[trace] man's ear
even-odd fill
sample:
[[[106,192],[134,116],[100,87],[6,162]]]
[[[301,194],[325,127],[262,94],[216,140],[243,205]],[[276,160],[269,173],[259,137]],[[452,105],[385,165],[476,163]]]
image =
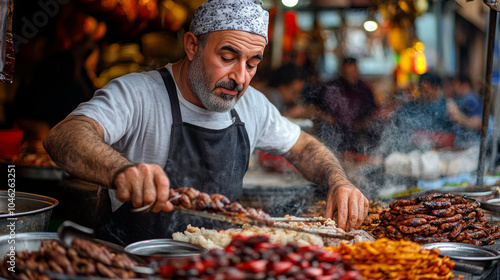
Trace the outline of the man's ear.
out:
[[[198,38],[191,32],[187,32],[184,36],[184,47],[186,55],[189,61],[192,61],[196,53],[198,52],[199,48],[198,44],[199,44]]]

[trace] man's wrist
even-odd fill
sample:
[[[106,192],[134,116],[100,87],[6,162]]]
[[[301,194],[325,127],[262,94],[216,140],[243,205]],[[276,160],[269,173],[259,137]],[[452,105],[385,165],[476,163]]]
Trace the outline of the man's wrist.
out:
[[[125,171],[125,170],[129,168],[134,167],[137,165],[135,164],[128,164],[121,167],[115,171],[111,179],[110,186],[111,189],[116,189],[115,182],[115,181],[119,174],[120,174]]]
[[[347,179],[340,177],[339,179],[338,175],[335,179],[330,179],[329,182],[328,186],[329,190],[334,191],[340,187],[345,186],[352,186],[352,183]]]

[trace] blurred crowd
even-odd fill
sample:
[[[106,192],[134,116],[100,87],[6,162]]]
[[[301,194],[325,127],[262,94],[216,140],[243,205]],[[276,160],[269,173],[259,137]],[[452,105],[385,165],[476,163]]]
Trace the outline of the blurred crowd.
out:
[[[478,94],[474,91],[470,78],[464,75],[444,78],[434,72],[428,72],[419,76],[417,81],[407,89],[393,92],[393,96],[382,103],[374,93],[374,83],[365,82],[360,75],[356,58],[346,57],[341,62],[337,74],[327,81],[315,84],[308,83],[304,69],[293,63],[286,64],[273,71],[266,87],[263,91],[284,116],[293,119],[310,119],[313,123],[312,133],[339,154],[364,154],[384,157],[394,152],[408,153],[415,150],[426,151],[438,148],[466,149],[470,147],[479,145],[482,119],[483,103]],[[490,120],[490,131],[492,126]]]

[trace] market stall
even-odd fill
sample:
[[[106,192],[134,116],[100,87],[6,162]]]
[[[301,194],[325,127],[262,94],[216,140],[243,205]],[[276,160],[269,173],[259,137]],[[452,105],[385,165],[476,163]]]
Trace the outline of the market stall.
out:
[[[207,224],[225,223],[216,230],[189,224],[166,239],[148,239],[128,244],[117,245],[96,238],[92,229],[83,226],[94,226],[98,185],[70,178],[52,162],[15,155],[1,164],[16,167],[18,191],[25,188],[38,193],[45,192],[39,182],[46,181],[56,199],[17,192],[18,207],[23,197],[45,204],[37,209],[30,208],[25,211],[47,214],[43,226],[21,231],[17,224],[23,222],[4,208],[0,214],[6,230],[0,237],[0,279],[228,279],[343,279],[462,279],[479,280],[494,279],[500,277],[500,230],[498,223],[500,212],[498,183],[483,186],[483,168],[478,168],[477,185],[473,191],[462,186],[451,188],[426,187],[406,196],[393,195],[394,189],[382,191],[371,186],[372,180],[383,180],[392,175],[406,188],[411,185],[418,185],[417,178],[437,179],[444,175],[452,175],[453,170],[442,167],[447,156],[434,152],[423,155],[419,154],[409,158],[372,158],[356,154],[342,154],[342,160],[348,176],[372,201],[362,229],[343,231],[334,220],[324,218],[327,190],[302,178],[292,166],[281,157],[275,158],[260,154],[259,167],[251,166],[243,179],[241,200],[232,201],[222,194],[199,191],[193,186],[171,189],[168,197],[174,206],[173,214],[179,214]],[[117,1],[121,4],[112,9],[114,16],[127,18],[130,25],[140,16],[124,1]],[[47,222],[54,207],[74,222],[60,220],[57,232],[47,232]],[[120,209],[138,217],[153,206],[153,202],[140,208]],[[82,1],[106,14],[111,11],[102,6],[106,1]],[[163,1],[164,5],[178,5],[171,1]],[[114,175],[111,181],[111,188],[116,187]],[[485,162],[482,152],[478,164]],[[185,222],[181,217],[173,222]],[[122,171],[137,165],[128,165]],[[181,63],[178,69],[179,76],[182,68]],[[400,169],[389,169],[393,165]],[[476,163],[469,161],[469,167]]]

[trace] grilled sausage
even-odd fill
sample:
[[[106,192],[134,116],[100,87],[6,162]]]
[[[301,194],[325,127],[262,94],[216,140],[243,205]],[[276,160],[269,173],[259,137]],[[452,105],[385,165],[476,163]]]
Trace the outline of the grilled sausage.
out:
[[[462,219],[462,215],[461,214],[457,214],[455,215],[450,217],[440,218],[435,219],[431,221],[430,222],[431,225],[441,225],[445,223],[449,223],[458,221],[458,220]]]
[[[434,233],[438,231],[438,228],[430,225],[429,224],[425,224],[420,226],[414,227],[410,227],[401,225],[399,226],[399,230],[403,233],[408,234],[412,234],[421,233],[425,235],[429,235]]]
[[[448,207],[452,205],[451,201],[448,199],[435,199],[437,200],[423,201],[422,204],[423,206],[430,209],[443,208],[444,208]]]
[[[414,219],[409,219],[401,221],[399,224],[405,226],[410,226],[414,227],[426,224],[428,221],[426,219],[422,218],[412,218]]]
[[[412,236],[405,236],[405,239],[421,244],[431,243],[438,242],[450,242],[450,239],[446,237],[438,236],[432,236],[426,237],[428,236],[421,236],[416,235]]]
[[[428,220],[426,221],[430,221],[436,219],[437,219],[437,217],[432,215],[422,214],[414,214],[412,215],[404,214],[402,215],[401,215],[404,220],[410,219],[421,218]]]
[[[460,222],[454,223],[452,224],[456,224],[451,231],[449,236],[451,239],[455,239],[460,233],[464,227],[464,224],[461,220]]]

